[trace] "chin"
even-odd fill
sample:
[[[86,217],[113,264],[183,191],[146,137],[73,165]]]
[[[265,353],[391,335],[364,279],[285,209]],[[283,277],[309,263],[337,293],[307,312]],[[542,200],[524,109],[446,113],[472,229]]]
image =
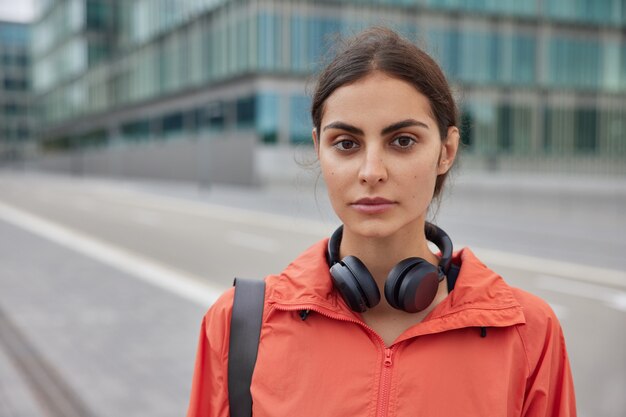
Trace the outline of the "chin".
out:
[[[400,228],[395,225],[391,225],[389,221],[373,220],[368,221],[352,222],[345,224],[344,227],[348,228],[351,232],[363,237],[370,238],[385,238],[391,236],[396,233]]]

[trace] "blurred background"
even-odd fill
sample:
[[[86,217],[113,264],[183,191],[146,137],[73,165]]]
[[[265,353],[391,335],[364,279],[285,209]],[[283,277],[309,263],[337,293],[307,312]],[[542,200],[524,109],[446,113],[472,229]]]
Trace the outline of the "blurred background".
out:
[[[335,40],[376,24],[390,26],[432,54],[447,73],[459,104],[464,150],[440,208],[434,206],[430,217],[449,232],[457,248],[467,245],[511,284],[529,290],[548,301],[561,320],[572,364],[580,416],[621,417],[626,416],[626,51],[626,0],[293,0],[0,0],[0,416],[172,416],[185,414],[201,317],[218,295],[230,286],[233,276],[259,277],[278,272],[307,246],[329,235],[338,223],[329,204],[312,149],[309,108],[315,73],[330,55]]]

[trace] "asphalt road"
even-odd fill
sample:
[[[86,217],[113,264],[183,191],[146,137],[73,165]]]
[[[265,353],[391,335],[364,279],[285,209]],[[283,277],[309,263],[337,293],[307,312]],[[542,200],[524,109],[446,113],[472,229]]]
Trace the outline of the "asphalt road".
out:
[[[180,355],[190,356],[197,337],[196,322],[189,327],[190,315],[201,314],[208,300],[231,284],[233,275],[252,277],[278,272],[303,249],[329,234],[337,224],[321,187],[314,193],[312,187],[249,190],[221,187],[202,189],[192,185],[85,179],[0,172],[0,242],[6,255],[21,248],[4,261],[12,270],[0,269],[0,309],[29,336],[30,319],[37,311],[37,303],[18,303],[15,297],[30,295],[31,287],[17,278],[23,275],[44,276],[53,251],[59,263],[86,262],[82,257],[119,271],[118,291],[135,292],[146,286],[161,291],[141,302],[154,309],[156,298],[170,299],[174,311],[186,310],[186,314],[168,312],[181,340],[192,341],[183,346],[175,345],[168,362],[159,357],[163,375],[175,373],[179,381],[191,376],[190,360],[181,368]],[[552,305],[563,326],[573,369],[580,416],[619,417],[626,415],[626,256],[626,217],[623,212],[626,200],[626,188],[622,183],[537,181],[530,177],[523,181],[507,182],[472,180],[457,183],[437,214],[437,222],[449,232],[457,246],[469,245],[485,262],[513,284],[541,296]],[[81,379],[68,377],[68,385],[83,397],[95,415],[181,415],[149,412],[149,405],[130,413],[132,399],[120,399],[112,394],[95,400],[91,393],[81,394]],[[170,398],[166,411],[185,407],[188,386],[178,390],[175,397],[158,395],[163,386],[146,381],[160,376],[138,371],[120,380],[122,385],[145,379],[145,387],[154,386],[153,398]],[[62,375],[79,372],[66,364],[68,355],[57,341],[57,355],[48,357]],[[91,298],[104,309],[107,302],[103,294],[83,284],[81,299]],[[109,279],[111,273],[92,266],[87,270],[98,282]],[[99,371],[113,384],[117,371],[108,367]],[[86,361],[105,344],[88,351],[74,351]],[[60,287],[41,283],[51,298]],[[81,272],[71,272],[63,285],[70,286]],[[30,305],[30,314],[15,312],[19,305]],[[90,303],[83,303],[81,312],[89,315]],[[156,358],[137,357],[146,363]],[[5,377],[0,359],[0,380]],[[110,356],[128,353],[111,351]],[[39,251],[24,254],[31,247]],[[137,335],[138,329],[125,329]]]

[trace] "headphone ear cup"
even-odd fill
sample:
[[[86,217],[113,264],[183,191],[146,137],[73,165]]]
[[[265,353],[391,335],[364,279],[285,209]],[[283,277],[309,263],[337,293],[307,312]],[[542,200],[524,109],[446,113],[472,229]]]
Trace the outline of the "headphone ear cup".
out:
[[[351,309],[358,312],[365,312],[368,308],[372,308],[380,302],[380,292],[373,278],[363,263],[357,258],[353,256],[349,256],[336,263],[331,267],[330,272],[335,286],[339,291],[343,298]]]
[[[401,285],[407,271],[423,260],[421,258],[413,257],[411,258],[407,258],[395,265],[389,273],[384,288],[385,297],[388,303],[394,308],[399,309],[403,309],[399,294]]]
[[[437,292],[439,281],[439,270],[433,265],[421,258],[415,257],[405,259],[396,265],[390,272],[385,285],[385,296],[389,304],[393,307],[411,313],[422,311],[432,303]]]

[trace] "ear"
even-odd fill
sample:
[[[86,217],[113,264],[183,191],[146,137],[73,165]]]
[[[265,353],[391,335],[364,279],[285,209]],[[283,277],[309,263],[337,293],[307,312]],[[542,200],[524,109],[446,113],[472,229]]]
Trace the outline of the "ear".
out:
[[[459,130],[456,126],[452,126],[448,128],[446,140],[442,144],[442,148],[440,154],[438,166],[438,175],[441,175],[447,172],[452,166],[454,162],[459,147],[460,135]]]
[[[316,128],[313,128],[312,131],[312,137],[314,144],[316,152],[319,158],[319,139],[317,136],[317,132]]]

